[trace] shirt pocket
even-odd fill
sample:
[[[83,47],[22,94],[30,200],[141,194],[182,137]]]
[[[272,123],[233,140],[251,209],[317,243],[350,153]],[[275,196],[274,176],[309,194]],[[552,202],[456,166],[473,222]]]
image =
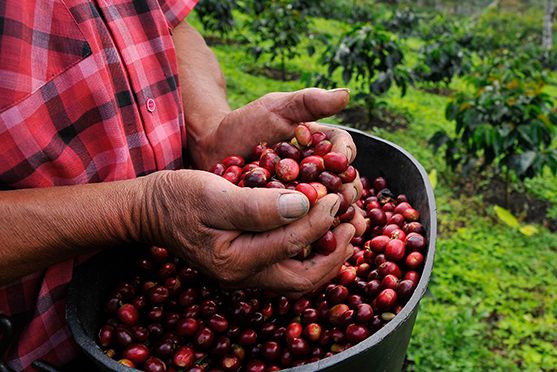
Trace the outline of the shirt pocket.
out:
[[[28,97],[50,81],[83,59],[92,54],[91,48],[71,13],[62,0],[27,0],[22,2],[8,1],[4,11],[4,25],[0,38],[0,88],[3,92],[0,96],[0,113]]]

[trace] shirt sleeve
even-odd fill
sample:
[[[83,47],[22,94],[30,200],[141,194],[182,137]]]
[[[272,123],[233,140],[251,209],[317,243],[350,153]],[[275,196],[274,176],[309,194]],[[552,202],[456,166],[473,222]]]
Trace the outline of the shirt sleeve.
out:
[[[171,29],[177,26],[191,11],[195,6],[199,0],[158,0],[161,8],[165,15],[167,19],[169,25]]]

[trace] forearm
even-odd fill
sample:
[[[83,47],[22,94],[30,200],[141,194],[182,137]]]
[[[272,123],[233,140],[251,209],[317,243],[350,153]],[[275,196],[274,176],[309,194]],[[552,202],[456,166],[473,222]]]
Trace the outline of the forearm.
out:
[[[138,240],[137,216],[141,214],[134,206],[141,190],[136,180],[73,186],[66,186],[8,191],[0,191],[0,286],[13,280],[69,258],[105,247]]]
[[[179,73],[179,79],[183,103],[189,149],[195,148],[202,149],[211,147],[211,136],[214,132],[223,118],[231,111],[227,99],[225,79],[217,58],[205,42],[202,36],[184,20],[173,31],[173,39],[176,50]],[[190,155],[188,160],[194,168],[207,168],[212,165],[205,151],[197,151],[194,155],[192,151],[187,151]]]

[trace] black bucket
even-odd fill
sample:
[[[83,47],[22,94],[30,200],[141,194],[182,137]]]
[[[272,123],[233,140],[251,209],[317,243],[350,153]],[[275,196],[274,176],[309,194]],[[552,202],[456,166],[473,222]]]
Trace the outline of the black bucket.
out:
[[[364,372],[400,372],[402,368],[416,318],[419,303],[426,291],[433,267],[437,229],[437,215],[433,191],[427,174],[419,162],[402,148],[390,142],[351,128],[340,127],[350,132],[358,149],[357,158],[353,164],[360,173],[372,179],[381,176],[387,179],[389,189],[395,194],[403,193],[407,195],[411,204],[420,214],[420,221],[425,228],[428,245],[424,253],[424,267],[416,290],[401,312],[381,329],[365,340],[342,352],[316,362],[283,370],[294,372],[332,371],[339,372],[353,371]],[[105,250],[78,267],[69,288],[66,311],[69,327],[77,343],[96,365],[100,371],[115,371],[128,372],[134,370],[105,355],[95,341],[102,322],[102,312],[101,305],[106,295],[116,281],[127,277],[127,269],[131,270],[130,260],[140,249],[136,246]]]

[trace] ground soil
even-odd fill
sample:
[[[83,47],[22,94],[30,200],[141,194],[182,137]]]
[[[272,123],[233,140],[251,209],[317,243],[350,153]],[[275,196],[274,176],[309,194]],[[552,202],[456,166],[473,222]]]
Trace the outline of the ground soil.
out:
[[[539,224],[554,232],[557,231],[557,221],[547,217],[547,212],[553,205],[551,202],[539,199],[529,193],[526,189],[516,190],[511,190],[508,207],[506,206],[505,195],[505,183],[503,179],[499,177],[493,176],[486,177],[485,175],[473,174],[467,179],[459,178],[455,181],[453,189],[457,197],[464,195],[469,196],[479,194],[483,195],[483,201],[486,206],[493,206],[497,205],[507,209],[523,223],[530,223]]]
[[[204,39],[207,45],[211,47],[222,45],[238,45],[239,43],[237,40],[224,38],[214,35],[207,35],[209,36],[204,36]]]
[[[432,87],[430,88],[422,88],[419,90],[432,94],[434,94],[447,97],[453,94],[454,92],[454,90],[448,88],[436,87]]]
[[[248,71],[251,75],[263,76],[270,79],[281,81],[297,81],[301,79],[301,74],[296,72],[287,71],[283,71],[280,69],[268,67],[258,67]]]

